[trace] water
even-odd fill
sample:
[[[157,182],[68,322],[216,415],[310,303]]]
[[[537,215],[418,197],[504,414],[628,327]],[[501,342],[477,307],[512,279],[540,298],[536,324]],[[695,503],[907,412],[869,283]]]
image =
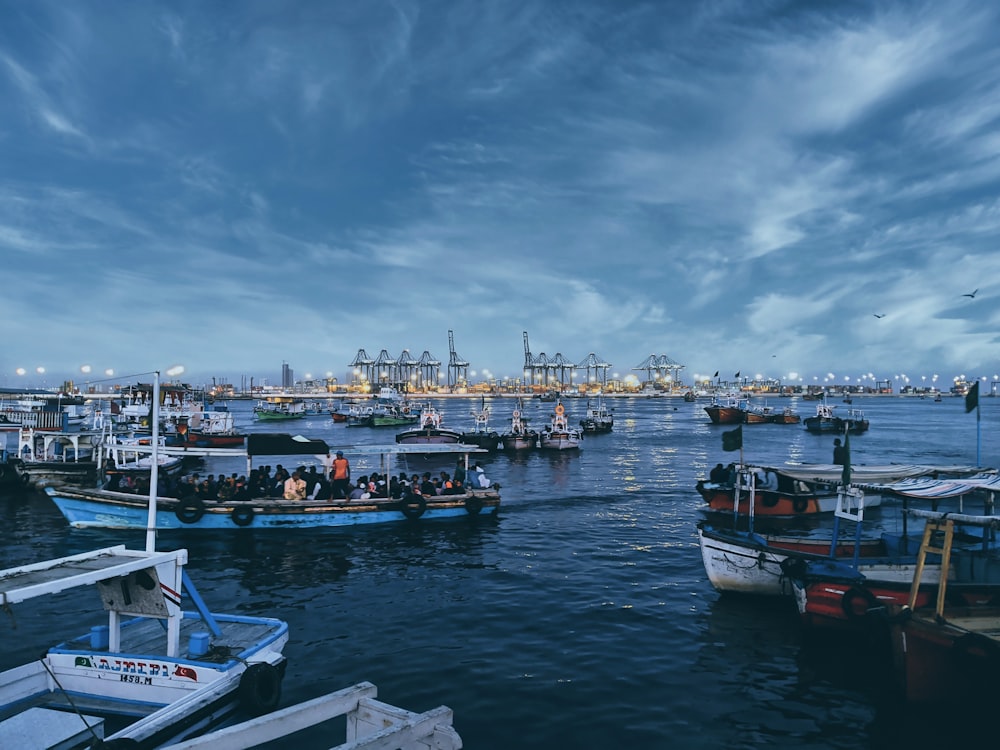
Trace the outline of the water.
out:
[[[713,465],[739,457],[721,450],[722,427],[710,425],[700,402],[633,398],[612,400],[614,433],[586,438],[579,454],[497,456],[481,461],[489,477],[502,485],[503,504],[497,521],[462,521],[345,529],[162,533],[157,546],[189,549],[191,575],[212,609],[282,617],[291,625],[283,703],[290,704],[366,680],[378,686],[380,699],[416,712],[447,704],[467,748],[661,748],[665,747],[794,748],[928,747],[978,737],[976,721],[929,722],[927,716],[901,708],[854,645],[805,639],[791,603],[719,596],[704,577],[695,530],[703,505],[693,486]],[[869,433],[850,437],[854,463],[977,463],[976,414],[965,414],[963,399],[855,398],[872,423]],[[116,543],[142,547],[144,534],[69,529],[44,495],[32,494],[0,501],[4,518],[0,568]],[[0,669],[15,666],[41,652],[54,636],[76,634],[96,621],[86,597],[49,604],[27,603],[0,617]],[[744,426],[746,460],[830,462],[833,436],[811,435],[799,425]],[[347,428],[321,417],[279,426],[253,426],[248,402],[231,404],[241,428],[297,432],[338,445],[393,442],[394,429]],[[997,467],[1000,403],[982,399],[982,464]],[[343,740],[336,724],[271,747],[329,747]],[[471,427],[472,399],[440,399],[446,426]],[[515,402],[493,399],[491,426],[502,431]],[[526,403],[533,426],[541,427],[553,404]],[[565,402],[573,423],[584,414],[584,399]],[[813,403],[776,398],[808,417]],[[367,468],[354,461],[354,477]]]

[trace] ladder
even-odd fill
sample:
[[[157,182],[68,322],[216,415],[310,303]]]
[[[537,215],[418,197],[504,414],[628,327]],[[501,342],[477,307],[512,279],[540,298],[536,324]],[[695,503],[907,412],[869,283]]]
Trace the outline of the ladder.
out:
[[[915,605],[924,567],[928,553],[936,553],[941,555],[941,569],[938,587],[935,614],[940,619],[943,615],[954,530],[954,523],[952,519],[942,519],[927,519],[917,558],[913,581],[911,586],[908,604],[911,612]],[[943,534],[943,539],[937,547],[935,534]]]

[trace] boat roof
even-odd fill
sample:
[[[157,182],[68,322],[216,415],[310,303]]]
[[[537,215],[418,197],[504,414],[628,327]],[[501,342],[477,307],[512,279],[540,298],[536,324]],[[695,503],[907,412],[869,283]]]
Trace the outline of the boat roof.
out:
[[[884,485],[880,489],[907,497],[931,499],[958,497],[980,490],[984,490],[993,492],[1000,491],[1000,475],[983,473],[968,478],[945,480],[925,478],[915,478]]]
[[[886,485],[920,477],[927,477],[935,479],[941,476],[956,477],[971,477],[978,474],[996,476],[995,470],[975,466],[959,465],[889,464],[883,465],[858,465],[852,464],[850,468],[851,479],[854,484],[865,485]],[[836,464],[787,464],[778,466],[769,466],[747,467],[764,469],[802,481],[810,482],[839,483],[843,475],[844,467]]]
[[[18,567],[0,570],[0,598],[4,606],[17,603],[40,596],[55,594],[68,589],[92,584],[113,578],[125,576],[134,571],[147,569],[164,562],[175,561],[182,565],[187,562],[187,551],[183,549],[163,552],[151,552],[127,549],[124,544]]]

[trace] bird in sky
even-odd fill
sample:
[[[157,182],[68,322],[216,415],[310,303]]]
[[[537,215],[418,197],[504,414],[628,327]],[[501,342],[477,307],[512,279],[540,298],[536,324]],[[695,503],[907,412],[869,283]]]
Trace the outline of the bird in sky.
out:
[[[960,296],[964,296],[969,297],[974,298],[978,291],[978,288],[971,293],[967,293]]]
[[[881,319],[881,318],[885,317],[885,314],[874,314],[873,313],[874,317]]]

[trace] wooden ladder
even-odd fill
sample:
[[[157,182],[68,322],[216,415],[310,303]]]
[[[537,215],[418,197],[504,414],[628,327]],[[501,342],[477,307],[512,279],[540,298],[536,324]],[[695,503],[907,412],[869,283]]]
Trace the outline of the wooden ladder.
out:
[[[908,606],[912,611],[915,605],[926,559],[928,552],[941,554],[941,566],[936,605],[936,616],[941,617],[943,613],[949,569],[954,530],[954,522],[950,519],[933,519],[926,522],[922,540],[917,556],[917,561],[909,597]],[[943,533],[943,540],[940,546],[935,545],[934,537],[935,533]]]

